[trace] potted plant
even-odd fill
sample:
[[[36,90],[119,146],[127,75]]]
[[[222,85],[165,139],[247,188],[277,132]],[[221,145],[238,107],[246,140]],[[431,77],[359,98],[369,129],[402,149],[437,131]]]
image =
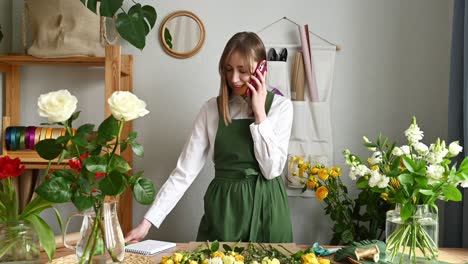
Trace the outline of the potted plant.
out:
[[[132,45],[140,50],[144,48],[146,37],[154,26],[157,18],[156,10],[151,5],[142,5],[132,0],[133,5],[127,11],[123,8],[124,0],[112,0],[100,1],[99,10],[98,14],[98,0],[80,0],[88,9],[97,14],[104,17],[113,18],[115,17],[116,28],[120,36]]]

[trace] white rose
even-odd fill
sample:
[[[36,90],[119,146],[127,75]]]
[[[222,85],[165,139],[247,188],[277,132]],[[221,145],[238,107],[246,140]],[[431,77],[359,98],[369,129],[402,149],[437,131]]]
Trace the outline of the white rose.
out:
[[[280,264],[280,262],[277,258],[273,258],[271,262],[271,264]]]
[[[374,187],[376,186],[379,188],[386,188],[388,185],[390,179],[384,175],[381,174],[377,171],[373,170],[369,173],[371,173],[371,177],[369,179],[369,185],[370,187]]]
[[[460,183],[461,187],[466,188],[468,188],[468,181],[465,181]]]
[[[150,112],[146,108],[146,103],[130,92],[126,91],[118,91],[114,92],[108,100],[109,107],[112,114],[117,120],[121,120],[128,121],[136,119],[136,118],[144,116]]]
[[[372,165],[378,164],[378,163],[382,162],[382,155],[380,151],[376,151],[376,153],[375,151],[370,159],[369,158],[369,163]]]
[[[395,147],[392,152],[393,155],[396,156],[402,156],[404,154],[402,149],[398,147]]]
[[[460,146],[458,141],[455,141],[451,143],[450,144],[448,148],[450,154],[454,156],[456,156],[461,152],[463,148]]]
[[[38,112],[40,116],[48,118],[49,122],[63,122],[69,119],[76,109],[77,103],[77,98],[70,94],[68,90],[58,90],[60,91],[50,92],[46,94],[42,94],[38,99],[37,106],[38,104]]]
[[[222,258],[223,262],[223,264],[233,264],[235,262],[235,258],[232,256],[226,256]]]
[[[410,149],[408,145],[403,145],[405,146],[401,146],[401,151],[402,149],[403,154],[408,155],[410,154]]]
[[[423,137],[423,130],[422,132],[416,123],[417,122],[413,122],[407,130],[405,130],[405,135],[407,138],[410,144],[411,145],[412,145],[420,141]]]
[[[351,167],[350,169],[349,176],[352,180],[356,180],[357,179],[355,171],[356,169],[355,167]]]
[[[421,142],[418,142],[414,144],[414,149],[421,155],[426,155],[429,151],[429,150],[428,146]]]
[[[354,173],[359,176],[363,176],[367,174],[370,171],[365,165],[361,164],[359,165],[358,165],[355,169]]]
[[[440,180],[442,178],[444,171],[445,173],[444,167],[443,167],[439,165],[430,165],[428,166],[427,167],[427,171],[428,183],[432,185],[433,184]]]

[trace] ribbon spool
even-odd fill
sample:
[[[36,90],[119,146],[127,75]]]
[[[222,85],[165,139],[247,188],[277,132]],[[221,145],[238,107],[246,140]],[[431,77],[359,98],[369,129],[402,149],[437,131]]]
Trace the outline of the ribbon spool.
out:
[[[5,133],[5,143],[6,149],[11,151],[26,150],[34,150],[35,145],[40,141],[46,139],[56,139],[61,136],[66,134],[65,128],[42,127],[28,126],[11,126],[6,128]],[[73,134],[77,131],[73,130]]]
[[[362,248],[356,248],[355,253],[356,257],[358,261],[362,259],[363,260],[371,260],[376,263],[379,262],[380,252],[380,251],[377,245],[372,246],[374,247]]]

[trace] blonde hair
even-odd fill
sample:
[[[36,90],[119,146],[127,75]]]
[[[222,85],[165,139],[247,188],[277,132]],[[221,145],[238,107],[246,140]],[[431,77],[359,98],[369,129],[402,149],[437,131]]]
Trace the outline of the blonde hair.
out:
[[[218,103],[218,107],[220,114],[220,118],[222,117],[226,125],[230,124],[232,121],[230,114],[228,102],[233,90],[229,86],[226,80],[225,67],[231,55],[236,52],[242,57],[244,58],[244,69],[252,69],[252,62],[255,61],[259,62],[266,59],[266,53],[264,45],[262,41],[258,35],[252,32],[239,32],[232,36],[231,38],[227,43],[222,54],[219,63],[220,87]]]

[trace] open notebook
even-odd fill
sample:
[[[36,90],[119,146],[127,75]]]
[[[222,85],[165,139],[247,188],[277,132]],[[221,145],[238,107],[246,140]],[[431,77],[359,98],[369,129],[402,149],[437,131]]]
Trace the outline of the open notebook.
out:
[[[153,255],[157,253],[176,246],[176,244],[171,242],[162,241],[154,240],[146,240],[139,242],[126,246],[125,251],[133,253],[135,253],[143,255]]]

